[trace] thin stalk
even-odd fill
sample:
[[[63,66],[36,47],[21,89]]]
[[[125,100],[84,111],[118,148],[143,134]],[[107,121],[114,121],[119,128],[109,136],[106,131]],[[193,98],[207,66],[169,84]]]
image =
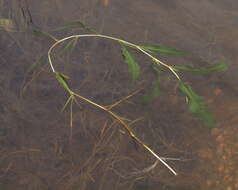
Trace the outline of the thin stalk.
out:
[[[124,122],[122,118],[115,113],[110,110],[113,106],[108,108],[100,105],[74,92],[66,85],[66,88],[63,83],[62,85],[70,95],[70,97],[66,104],[70,103],[68,101],[69,101],[75,97],[77,97],[93,105],[98,108],[102,109],[103,110],[109,114],[119,122],[126,130],[131,137],[132,138],[139,144],[143,147],[155,157],[165,166],[175,175],[177,175],[177,173],[160,157],[149,147],[141,140],[135,134],[130,128],[127,124],[128,123]],[[51,57],[52,50],[59,44],[65,41],[73,38],[88,37],[97,37],[109,39],[116,41],[123,44],[131,47],[140,51],[152,59],[155,63],[163,66],[170,70],[176,77],[179,81],[181,79],[180,78],[173,68],[170,66],[164,63],[150,54],[144,50],[140,48],[140,46],[134,44],[124,40],[122,40],[118,38],[113,37],[99,34],[84,34],[80,35],[74,35],[66,37],[62,39],[58,40],[49,48],[48,53],[48,58],[49,62],[52,72],[57,74],[57,73],[53,65]],[[116,103],[116,104],[120,103],[125,100],[124,99],[120,101]],[[72,111],[72,104],[71,106],[71,113]],[[72,114],[71,116],[71,123],[72,121]],[[130,95],[126,98],[126,99],[130,97]]]
[[[98,104],[78,94],[73,92],[73,95],[80,98],[93,105],[103,110],[109,114],[119,122],[126,130],[131,137],[139,144],[143,147],[155,157],[163,164],[175,175],[177,175],[177,174],[174,169],[173,169],[161,158],[149,147],[141,140],[135,134],[130,128],[121,118],[121,117],[116,114],[109,109],[105,108],[105,107]]]
[[[65,41],[73,38],[88,37],[95,37],[104,38],[108,39],[113,40],[131,47],[140,51],[152,59],[155,63],[163,66],[170,70],[176,77],[179,81],[181,80],[180,78],[174,69],[170,66],[161,61],[144,50],[138,45],[132,43],[121,39],[110,36],[99,34],[80,34],[78,35],[72,35],[56,41],[49,49],[48,51],[48,55],[49,63],[53,72],[55,72],[54,66],[53,66],[51,57],[51,53],[54,48],[59,44]]]

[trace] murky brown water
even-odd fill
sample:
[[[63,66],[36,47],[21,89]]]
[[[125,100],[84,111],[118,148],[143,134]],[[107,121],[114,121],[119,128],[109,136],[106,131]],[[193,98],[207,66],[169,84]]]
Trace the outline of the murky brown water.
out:
[[[192,0],[188,1],[140,0],[134,1],[104,0],[73,1],[55,0],[30,1],[22,0],[0,0],[0,18],[12,20],[12,25],[1,29],[0,42],[0,96],[0,189],[46,189],[79,190],[94,189],[122,189],[149,190],[153,189],[174,190],[229,190],[238,189],[237,139],[238,105],[237,101],[238,89],[237,61],[238,15],[238,4],[235,0],[199,1]],[[217,118],[217,125],[212,131],[191,116],[186,107],[184,98],[176,88],[176,84],[170,75],[164,75],[160,98],[149,105],[141,105],[138,100],[142,93],[140,93],[114,110],[122,116],[136,122],[130,125],[140,137],[161,156],[177,158],[181,160],[167,162],[178,172],[179,176],[174,176],[160,164],[148,171],[146,170],[156,161],[150,154],[134,144],[130,137],[123,132],[122,128],[106,114],[84,103],[73,107],[73,123],[72,134],[70,127],[70,109],[61,110],[67,100],[66,93],[57,83],[44,57],[53,41],[45,37],[37,37],[32,34],[32,29],[40,29],[51,33],[60,38],[71,34],[84,33],[79,28],[69,32],[52,30],[61,24],[79,20],[94,28],[101,33],[121,38],[137,44],[159,44],[171,46],[184,50],[189,50],[191,54],[180,57],[176,56],[162,58],[166,63],[184,65],[205,66],[212,62],[223,61],[230,66],[227,72],[199,76],[188,73],[182,73],[183,80],[191,84],[196,91],[204,97]],[[146,67],[142,67],[143,76],[133,86],[128,80],[127,66],[122,61],[119,47],[109,40],[87,39],[80,40],[74,51],[66,56],[57,58],[55,65],[58,70],[70,76],[70,85],[83,95],[103,105],[108,105],[142,86],[150,83],[151,75],[147,72]],[[150,63],[144,56],[135,54],[141,65]],[[12,29],[22,32],[11,32]],[[37,65],[32,71],[32,65]]]

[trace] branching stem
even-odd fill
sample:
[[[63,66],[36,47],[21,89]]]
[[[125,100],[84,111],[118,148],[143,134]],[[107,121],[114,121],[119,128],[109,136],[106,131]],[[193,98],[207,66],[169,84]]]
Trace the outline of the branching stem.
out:
[[[67,85],[64,80],[65,79],[60,78],[63,80],[63,84],[61,83],[68,93],[69,93],[70,97],[68,101],[77,97],[94,106],[106,112],[114,118],[122,125],[131,137],[132,138],[140,145],[153,155],[158,160],[165,166],[175,175],[177,175],[177,174],[173,168],[172,168],[160,157],[149,147],[141,140],[135,134],[130,128],[126,122],[118,115],[112,111],[111,110],[112,107],[123,101],[123,100],[116,103],[111,107],[108,108],[105,106],[100,105],[84,97],[79,94],[72,91]],[[74,38],[91,37],[95,37],[104,38],[116,41],[122,44],[138,50],[139,51],[151,58],[154,63],[165,67],[171,71],[180,82],[180,78],[174,69],[170,66],[164,63],[144,50],[139,46],[121,39],[113,37],[100,34],[81,34],[79,35],[75,35],[69,36],[59,40],[55,40],[56,42],[49,48],[48,53],[48,58],[51,69],[53,73],[57,74],[57,72],[54,67],[52,61],[51,54],[54,48],[61,43],[67,40]],[[58,77],[63,77],[59,75],[58,75]],[[68,102],[66,102],[67,106]],[[72,130],[72,125],[71,128]]]

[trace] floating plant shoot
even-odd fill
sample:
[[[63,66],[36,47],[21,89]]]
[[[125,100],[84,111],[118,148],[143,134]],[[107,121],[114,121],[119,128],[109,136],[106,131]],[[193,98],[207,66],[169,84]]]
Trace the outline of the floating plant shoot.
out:
[[[161,73],[166,71],[171,73],[175,78],[182,95],[186,97],[189,110],[195,117],[200,119],[203,122],[210,127],[214,126],[215,120],[211,112],[208,111],[204,98],[197,94],[190,85],[185,84],[180,76],[180,72],[190,72],[198,74],[204,74],[214,72],[223,71],[227,69],[227,65],[223,63],[219,63],[213,64],[207,68],[196,68],[189,66],[182,66],[170,65],[160,60],[157,56],[171,56],[169,55],[179,56],[188,53],[187,51],[182,51],[172,47],[157,45],[140,45],[121,39],[112,36],[100,34],[86,25],[79,21],[71,22],[61,26],[57,27],[54,31],[82,28],[91,33],[83,34],[75,34],[59,39],[47,32],[34,29],[33,34],[38,35],[45,36],[53,40],[54,42],[49,49],[47,55],[50,67],[60,85],[65,89],[69,96],[69,98],[65,105],[66,107],[69,102],[78,98],[104,111],[114,118],[128,133],[130,137],[149,152],[175,175],[178,173],[171,167],[157,154],[137,136],[126,121],[111,109],[126,100],[138,93],[140,90],[134,92],[109,106],[103,106],[73,91],[68,84],[68,76],[55,70],[52,53],[57,46],[63,44],[61,52],[62,54],[68,51],[72,51],[75,47],[77,45],[78,39],[89,38],[93,39],[96,38],[107,39],[118,43],[121,50],[120,52],[124,61],[128,67],[128,72],[132,81],[138,80],[141,74],[140,64],[139,62],[131,51],[131,49],[139,52],[145,56],[149,57],[151,61],[151,65],[148,65],[155,76],[155,79],[152,83],[152,88],[147,95],[141,98],[145,103],[149,103],[153,99],[157,98],[160,94],[161,78]]]

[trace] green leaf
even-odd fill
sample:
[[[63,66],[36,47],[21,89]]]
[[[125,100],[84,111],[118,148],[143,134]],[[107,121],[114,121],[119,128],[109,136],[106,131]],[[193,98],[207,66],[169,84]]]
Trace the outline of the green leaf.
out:
[[[161,82],[160,77],[160,71],[158,67],[158,65],[154,65],[153,63],[152,67],[151,67],[154,73],[156,78],[154,82],[153,83],[153,87],[150,92],[146,95],[142,97],[142,103],[148,103],[159,96],[160,94],[160,86]]]
[[[218,72],[227,70],[228,66],[227,64],[222,63],[219,63],[215,64],[209,67],[205,68],[200,68],[200,69],[192,67],[193,66],[173,66],[174,69],[178,71],[180,70],[183,71],[189,71],[200,74],[204,74],[212,72]]]
[[[146,51],[150,53],[157,53],[161,55],[182,55],[188,52],[184,51],[181,51],[176,49],[172,47],[164,46],[156,45],[152,45],[150,46],[141,46],[139,47]]]
[[[78,39],[79,38],[74,38],[68,41],[68,42],[63,44],[62,48],[59,54],[61,55],[67,52],[68,52],[72,51],[75,47],[77,43]]]
[[[35,29],[32,31],[33,35],[47,37],[53,39],[54,41],[58,41],[58,39],[49,33],[41,30],[37,30]]]
[[[46,64],[48,63],[48,56],[46,55],[42,55],[36,62],[31,65],[27,71],[27,73],[32,72],[40,67],[41,67]]]
[[[128,64],[128,70],[132,79],[133,80],[139,79],[138,78],[140,73],[140,67],[136,61],[133,56],[127,49],[124,45],[121,45],[122,54],[125,62]]]
[[[5,18],[0,18],[0,28],[2,28],[7,31],[9,32],[14,31],[15,27],[13,21],[13,20]]]
[[[179,87],[182,93],[186,96],[188,101],[189,109],[194,115],[203,121],[206,125],[210,127],[210,128],[214,126],[215,122],[215,120],[212,114],[207,110],[207,106],[204,101],[203,97],[200,96],[194,92],[190,86],[186,85],[181,82],[180,81]]]
[[[66,90],[71,94],[72,92],[69,87],[67,81],[68,78],[69,80],[69,77],[61,73],[57,72],[55,72],[56,79],[58,80],[58,81],[65,89]]]
[[[55,30],[66,30],[73,29],[82,28],[86,30],[87,31],[91,32],[95,32],[97,31],[93,29],[88,27],[83,23],[80,21],[76,21],[72,22],[66,23],[56,28]]]

